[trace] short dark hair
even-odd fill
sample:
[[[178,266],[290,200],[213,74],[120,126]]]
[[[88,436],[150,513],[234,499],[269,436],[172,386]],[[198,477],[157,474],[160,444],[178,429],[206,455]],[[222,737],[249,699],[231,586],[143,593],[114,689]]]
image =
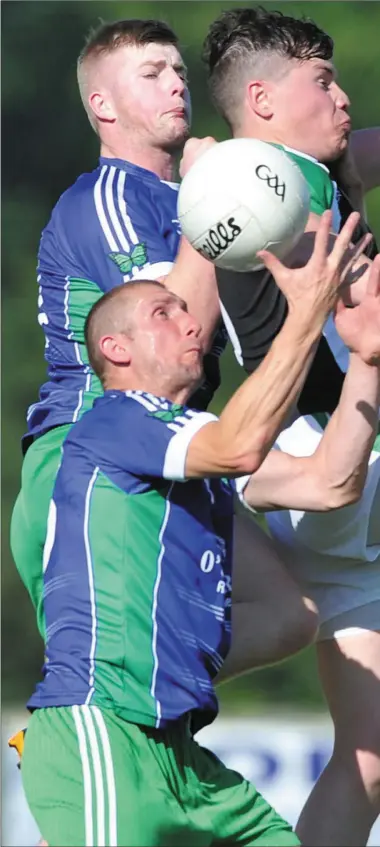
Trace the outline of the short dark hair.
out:
[[[172,29],[163,21],[151,19],[125,19],[112,22],[101,22],[99,26],[90,30],[78,59],[78,66],[90,56],[95,57],[102,54],[110,53],[122,46],[142,46],[149,43],[170,44],[178,45],[178,38]]]
[[[110,290],[103,295],[94,303],[87,316],[84,328],[84,335],[90,366],[103,384],[105,380],[105,370],[106,360],[99,348],[99,340],[105,334],[115,332],[123,332],[128,335],[131,330],[131,323],[129,323],[128,306],[128,301],[132,302],[134,293],[144,286],[155,286],[165,290],[165,286],[157,280],[141,279],[119,285]],[[121,300],[124,304],[124,309],[121,309]]]
[[[259,6],[246,8],[237,8],[224,12],[211,24],[203,46],[202,58],[208,69],[210,93],[215,106],[229,124],[233,126],[236,107],[239,103],[239,81],[242,75],[242,69],[251,61],[273,57],[303,61],[315,58],[328,60],[332,57],[334,44],[332,39],[311,20],[306,18],[297,19],[286,15],[279,11],[272,11]]]
[[[82,101],[92,127],[98,134],[97,123],[89,107],[85,90],[86,66],[105,56],[110,55],[122,47],[143,46],[150,43],[171,44],[178,47],[178,38],[172,29],[163,21],[151,19],[125,19],[106,23],[102,21],[98,27],[92,28],[88,35],[84,46],[77,59],[77,78]]]

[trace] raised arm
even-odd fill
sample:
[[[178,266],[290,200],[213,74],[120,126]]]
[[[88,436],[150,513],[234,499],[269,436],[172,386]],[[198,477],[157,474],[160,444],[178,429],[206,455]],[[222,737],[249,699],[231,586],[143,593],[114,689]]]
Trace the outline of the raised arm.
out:
[[[285,508],[312,511],[323,511],[344,506],[359,499],[366,480],[369,458],[378,430],[380,395],[380,257],[376,257],[372,269],[366,296],[355,310],[340,307],[336,316],[337,327],[346,345],[358,351],[350,355],[350,365],[345,380],[339,404],[328,425],[315,453],[308,457],[294,457],[276,450],[271,451],[260,469],[251,476],[244,490],[244,501],[253,508],[266,511]]]
[[[336,240],[333,250],[328,255],[328,244],[332,213],[326,212],[321,218],[312,257],[306,267],[291,271],[270,254],[263,251],[261,257],[288,299],[289,313],[284,325],[260,367],[239,388],[223,411],[219,421],[210,423],[199,431],[190,442],[186,462],[186,477],[223,476],[235,477],[255,471],[263,461],[300,391],[326,318],[336,299],[342,276],[342,258],[345,254],[358,218],[356,213],[350,217]]]

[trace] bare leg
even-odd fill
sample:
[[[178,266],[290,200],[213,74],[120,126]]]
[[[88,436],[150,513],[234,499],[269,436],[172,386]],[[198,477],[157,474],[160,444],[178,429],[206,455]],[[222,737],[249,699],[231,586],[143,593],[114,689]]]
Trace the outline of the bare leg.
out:
[[[239,513],[235,519],[235,540],[232,603],[232,644],[230,652],[215,682],[223,682],[245,672],[279,661],[301,650],[315,639],[318,628],[318,618],[316,608],[311,601],[303,597],[298,586],[289,574],[280,559],[269,536],[247,515]]]
[[[320,676],[335,728],[335,741],[333,755],[311,793],[301,814],[297,827],[297,833],[302,842],[310,847],[338,847],[343,844],[349,847],[361,847],[366,844],[373,824],[380,812],[380,632],[363,631],[361,634],[343,637],[336,640],[321,641],[317,646]]]

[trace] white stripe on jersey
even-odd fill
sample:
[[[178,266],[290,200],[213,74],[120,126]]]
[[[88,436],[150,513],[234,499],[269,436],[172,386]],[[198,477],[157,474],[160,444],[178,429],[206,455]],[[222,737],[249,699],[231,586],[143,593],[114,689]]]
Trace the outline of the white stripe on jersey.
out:
[[[47,528],[46,539],[43,551],[43,574],[46,570],[49,562],[55,539],[57,518],[57,508],[53,498],[50,501],[47,524]]]
[[[130,240],[134,245],[138,244],[139,240],[132,223],[130,216],[128,215],[125,197],[125,183],[127,175],[125,171],[120,171],[118,179],[117,191],[119,210],[122,219],[128,234]]]
[[[87,372],[85,387],[79,390],[78,395],[78,401],[76,409],[74,410],[72,422],[77,422],[79,414],[82,407],[85,393],[90,391],[91,383],[91,373],[88,368],[86,368]]]
[[[240,366],[244,365],[241,345],[237,334],[231,319],[228,314],[222,302],[219,301],[220,305],[221,315],[231,343],[233,347],[236,358]]]
[[[106,204],[113,227],[121,247],[125,252],[130,253],[130,245],[122,229],[117,213],[114,201],[113,190],[113,184],[116,171],[116,166],[110,166],[108,176],[106,182],[106,188],[105,192]]]
[[[110,248],[113,252],[118,252],[119,248],[109,226],[103,206],[102,195],[102,184],[109,167],[103,164],[99,177],[94,186],[94,196],[95,206],[101,226]]]
[[[157,405],[149,400],[144,396],[140,392],[132,390],[125,391],[126,396],[134,400],[146,408],[149,412],[155,412],[157,409]]]
[[[94,692],[95,657],[97,629],[96,610],[93,569],[92,562],[91,549],[89,537],[89,517],[91,497],[93,490],[99,471],[98,465],[94,471],[87,490],[85,501],[85,507],[83,531],[87,565],[89,590],[91,607],[92,629],[91,647],[89,657],[90,664],[89,681],[89,691],[85,703],[89,703]]]
[[[162,561],[165,551],[165,546],[163,541],[163,537],[168,521],[170,513],[170,496],[174,485],[173,481],[166,496],[166,502],[165,513],[159,535],[160,549],[157,564],[157,573],[154,588],[152,615],[153,628],[152,639],[152,651],[154,658],[154,665],[150,692],[156,703],[156,727],[159,727],[161,715],[161,705],[156,696],[156,684],[158,668],[157,641],[157,613],[158,591],[161,579],[162,569]]]

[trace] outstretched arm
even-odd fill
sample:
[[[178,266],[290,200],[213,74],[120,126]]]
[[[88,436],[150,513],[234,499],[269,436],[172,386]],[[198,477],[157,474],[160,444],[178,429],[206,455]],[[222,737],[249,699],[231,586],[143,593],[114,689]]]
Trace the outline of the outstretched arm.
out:
[[[332,252],[328,254],[329,231],[331,224],[331,213],[327,212],[322,216],[316,237],[313,255],[308,265],[297,270],[288,269],[272,255],[263,251],[259,254],[288,300],[289,312],[283,327],[261,365],[237,390],[221,414],[220,420],[204,426],[191,440],[187,451],[185,476],[190,477],[221,476],[235,477],[255,471],[263,461],[299,393],[305,378],[327,315],[336,301],[342,273],[342,260],[358,219],[356,214],[351,215],[338,237]]]
[[[363,362],[357,354],[351,354],[350,365],[344,384],[339,404],[328,425],[315,453],[309,457],[295,457],[277,450],[272,450],[258,471],[251,476],[244,491],[245,503],[257,511],[267,511],[281,509],[295,509],[305,511],[325,511],[342,507],[359,499],[365,483],[369,458],[377,432],[380,397],[380,368]]]
[[[365,483],[369,457],[377,434],[380,399],[380,256],[373,264],[366,296],[361,305],[354,310],[346,309],[340,304],[336,317],[337,328],[346,344],[358,352],[351,353],[349,369],[344,384],[339,404],[327,427],[315,453],[309,457],[296,457],[273,450],[258,471],[251,476],[244,490],[244,500],[250,507],[266,511],[282,508],[289,508],[312,511],[322,511],[343,506],[360,498]]]

